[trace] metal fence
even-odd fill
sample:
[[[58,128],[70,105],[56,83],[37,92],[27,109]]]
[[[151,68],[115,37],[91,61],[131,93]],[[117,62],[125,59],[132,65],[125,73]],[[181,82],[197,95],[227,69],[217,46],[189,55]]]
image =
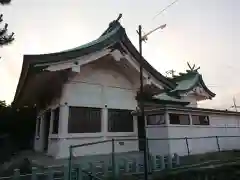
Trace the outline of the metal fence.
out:
[[[232,150],[236,150],[240,149],[240,136],[207,136],[205,137],[195,137],[173,138],[161,138],[163,139],[155,138],[150,138],[146,141],[148,141],[148,145],[149,151],[152,154],[162,154],[160,155],[168,154],[172,154],[176,153],[180,156],[192,155],[196,154],[200,154],[212,152],[218,152]]]
[[[167,171],[169,172],[179,170],[188,171],[188,173],[180,172],[186,178],[185,174],[198,174],[201,176],[204,174],[208,176],[212,176],[212,172],[205,171],[201,172],[196,171],[196,168],[204,165],[206,166],[218,162],[223,164],[223,160],[232,158],[240,164],[240,136],[209,136],[207,137],[196,137],[174,138],[166,138],[158,139],[154,138],[142,139],[137,139],[131,138],[125,139],[119,138],[113,139],[109,139],[102,141],[93,142],[70,146],[69,151],[70,154],[68,164],[60,167],[49,167],[48,169],[44,169],[33,168],[31,173],[27,174],[21,174],[20,170],[16,169],[12,177],[0,177],[0,180],[14,179],[17,180],[62,180],[99,180],[107,178],[120,179],[127,179],[126,176],[136,177],[137,176],[142,176],[144,171],[143,169],[144,161],[143,154],[139,149],[139,141],[142,141],[147,147],[148,160],[147,164],[150,176],[152,176],[156,174],[162,176]],[[236,170],[231,168],[231,173]],[[218,175],[216,170],[214,175]],[[223,156],[218,155],[223,153]],[[135,178],[140,180],[140,177]]]
[[[199,168],[199,165],[187,166],[178,168],[174,168],[169,171],[164,171],[154,174],[149,174],[150,178],[148,179],[152,179],[159,180],[157,179],[166,180],[172,179],[177,180],[183,180],[187,179],[196,180],[201,180],[212,179],[216,180],[235,179],[239,179],[240,158],[239,158],[234,161],[236,162],[225,161],[219,166],[215,168]],[[32,173],[30,174],[20,174],[20,170],[15,170],[14,175],[10,177],[0,177],[0,180],[58,180],[69,180],[68,173],[68,166],[64,167],[59,167],[58,171],[54,171],[50,166],[47,171],[41,172],[37,168],[33,168]],[[74,166],[72,173],[71,180],[102,180],[107,178],[99,178],[93,175],[92,174],[81,169],[81,166]],[[117,177],[115,179],[132,179],[130,180],[138,179],[142,179],[142,174],[133,173],[130,178],[126,176],[121,178]]]
[[[101,178],[94,176],[91,172],[83,171],[79,165],[78,166],[74,165],[69,173],[69,167],[67,166],[62,166],[48,167],[48,168],[44,170],[39,168],[33,167],[32,169],[32,173],[28,174],[21,174],[20,170],[15,168],[13,176],[4,177],[0,177],[0,180],[68,180],[69,178],[69,174],[71,174],[70,178],[73,180],[102,180]]]
[[[143,173],[144,160],[143,156],[143,152],[139,151],[139,141],[143,141],[147,148],[148,158],[147,167],[148,165],[149,172],[158,172],[164,170],[178,167],[189,164],[198,163],[197,160],[201,159],[201,161],[206,160],[216,160],[220,158],[219,156],[214,157],[214,154],[209,155],[209,153],[236,150],[240,149],[240,136],[208,136],[206,137],[195,137],[173,138],[148,138],[145,140],[131,138],[125,139],[119,138],[87,143],[70,146],[69,151],[70,154],[69,159],[69,169],[71,169],[73,165],[81,163],[83,169],[94,174],[98,177],[118,177],[124,174]],[[201,156],[201,158],[192,158],[192,156]]]

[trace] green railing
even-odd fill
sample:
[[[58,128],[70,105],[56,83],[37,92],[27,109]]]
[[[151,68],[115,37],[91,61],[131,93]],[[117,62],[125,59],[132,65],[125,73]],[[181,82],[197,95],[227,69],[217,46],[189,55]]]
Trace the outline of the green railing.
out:
[[[202,153],[219,152],[229,150],[235,150],[240,149],[240,136],[207,136],[205,137],[195,137],[173,138],[150,138],[146,139],[146,145],[147,149],[148,159],[147,165],[149,170],[149,174],[160,172],[166,169],[170,169],[193,163],[197,163],[197,158],[201,163],[203,159],[210,160],[204,157],[199,158],[191,157]],[[102,141],[93,142],[70,146],[69,151],[69,171],[74,164],[78,164],[80,162],[77,156],[78,152],[90,153],[83,148],[89,147],[88,149],[93,148],[95,151],[102,150],[101,148],[108,147],[108,158],[111,162],[101,162],[102,160],[97,160],[93,163],[99,164],[101,163],[103,167],[100,174],[105,174],[100,176],[94,167],[87,168],[89,173],[90,171],[97,176],[103,178],[110,177],[114,179],[118,178],[124,174],[143,174],[143,162],[137,162],[140,158],[134,157],[118,157],[122,155],[119,149],[122,146],[118,144],[120,144],[128,146],[130,142],[130,144],[138,144],[138,141],[144,141],[144,139],[130,138],[126,139],[120,138],[115,139],[110,139]],[[157,142],[160,143],[159,147],[158,147],[161,152],[158,154],[151,149],[153,144]],[[134,150],[143,158],[143,153],[136,149]],[[176,147],[180,149],[180,152],[173,148]],[[131,152],[127,152],[129,153],[121,156],[128,156]],[[205,147],[211,144],[211,148]],[[195,149],[193,144],[198,145]],[[126,162],[120,163],[121,159]],[[215,160],[220,157],[215,156]],[[71,174],[69,174],[69,179],[71,179]],[[179,159],[178,152],[181,157]],[[131,151],[131,147],[128,149],[130,151]],[[177,156],[173,157],[173,154]],[[102,152],[97,152],[100,154]],[[161,142],[163,142],[162,146]],[[133,147],[132,151],[134,151]],[[123,164],[125,165],[118,165]]]
[[[147,149],[148,159],[147,165],[149,170],[149,177],[155,178],[157,180],[159,176],[162,179],[180,179],[177,177],[192,179],[213,177],[213,175],[219,178],[224,175],[218,175],[222,173],[234,173],[234,177],[237,174],[240,162],[240,151],[223,152],[226,150],[237,150],[240,145],[240,136],[209,136],[207,137],[196,137],[174,138],[149,138],[145,141]],[[72,145],[69,149],[69,157],[68,162],[65,166],[51,167],[47,169],[32,168],[32,172],[29,174],[20,174],[20,170],[16,169],[12,177],[0,177],[0,180],[14,179],[15,180],[62,180],[100,180],[112,178],[113,179],[128,179],[125,177],[132,177],[129,179],[141,179],[143,175],[143,153],[137,149],[138,145],[138,141],[144,141],[144,139],[128,138],[130,139],[117,138],[119,139],[110,139],[102,141],[86,143],[78,145]],[[211,143],[214,153],[210,154],[209,153],[200,155],[196,153],[199,153],[192,147],[194,142],[199,147]],[[92,147],[97,152],[95,153],[102,154],[97,150],[102,150],[102,152],[109,150],[103,155],[96,155],[97,161],[91,151],[89,156],[77,157],[78,153],[87,154]],[[151,149],[155,142],[163,142],[162,146],[155,147],[164,154],[158,154],[152,151]],[[170,153],[178,153],[173,149],[177,146],[182,147],[184,151],[179,152],[185,154],[180,156]],[[124,150],[125,146],[130,150],[136,151],[134,152],[128,152],[122,153],[122,150]],[[216,169],[221,167],[226,167],[227,171],[221,169],[219,173]],[[224,157],[218,155],[222,153]],[[208,152],[209,148],[205,150]],[[166,148],[164,146],[166,142]]]
[[[238,180],[240,176],[240,158],[236,158],[236,159],[225,160],[212,163],[208,162],[209,163],[203,163],[199,164],[180,167],[171,169],[171,171],[168,171],[162,172],[153,178],[154,179],[159,180],[157,179],[166,180],[172,179],[177,180],[183,180],[187,179],[194,180],[227,180],[225,179],[234,180]]]
[[[35,167],[32,168],[32,173],[30,174],[20,174],[20,170],[15,168],[13,176],[4,177],[0,177],[0,180],[45,180],[68,180],[69,172],[69,167],[67,166],[57,166],[53,167],[48,167],[47,170],[43,170]],[[81,167],[76,165],[72,167],[71,172],[71,179],[74,180],[102,180],[102,179],[92,174],[92,173],[81,169]],[[53,170],[56,168],[58,168],[58,170]]]
[[[125,157],[120,158],[116,157],[118,156],[119,152],[116,151],[116,143],[129,142],[135,141],[139,141],[140,140],[145,142],[143,143],[146,143],[148,158],[147,166],[150,174],[154,168],[154,167],[158,167],[158,170],[162,170],[166,168],[170,168],[175,167],[179,164],[179,157],[177,156],[171,157],[173,156],[168,155],[165,157],[160,156],[158,157],[152,157],[149,152],[148,149],[148,144],[147,142],[152,139],[148,139],[148,141],[144,140],[146,139],[137,139],[132,138],[130,139],[113,139],[81,144],[77,145],[73,145],[69,147],[69,164],[68,162],[69,172],[71,171],[71,170],[74,165],[82,161],[77,158],[79,157],[74,157],[74,149],[89,146],[93,146],[101,144],[105,144],[106,146],[110,144],[112,144],[108,147],[111,147],[111,151],[108,156],[111,162],[109,164],[105,162],[105,165],[103,162],[102,165],[106,167],[102,167],[102,172],[96,172],[96,171],[93,164],[90,168],[87,168],[88,172],[92,172],[96,177],[98,174],[102,174],[101,178],[108,178],[117,179],[123,174],[121,174],[123,171],[124,175],[129,175],[133,174],[136,176],[141,175],[143,172],[143,161],[139,163],[135,162],[135,161],[139,160],[139,158],[131,158]],[[121,159],[125,161],[120,166],[119,164]],[[72,179],[71,174],[69,173],[69,179]],[[138,152],[141,153],[143,157],[143,152]],[[94,163],[100,163],[98,162],[94,161],[96,162]],[[123,154],[124,157],[126,154]],[[143,159],[143,158],[140,157],[140,159]]]
[[[103,144],[109,142],[113,143],[112,144],[112,153],[111,151],[112,157],[111,155],[112,161],[112,177],[116,177],[115,168],[115,152],[114,139],[110,140],[107,140],[95,142],[87,143],[76,145],[71,145],[69,148],[69,162],[68,166],[69,168],[68,172],[71,172],[71,170],[73,167],[73,149],[75,148],[79,148],[81,147],[94,145],[99,144]],[[89,171],[83,170],[85,172],[92,172],[93,174],[93,170],[91,168]],[[73,174],[69,173],[68,179],[72,179],[71,175]]]

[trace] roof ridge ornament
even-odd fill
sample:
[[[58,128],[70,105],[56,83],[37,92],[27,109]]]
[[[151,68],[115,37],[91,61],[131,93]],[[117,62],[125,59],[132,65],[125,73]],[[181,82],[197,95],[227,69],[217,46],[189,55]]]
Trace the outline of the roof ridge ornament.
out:
[[[122,13],[120,13],[118,17],[115,21],[118,22],[122,17]]]
[[[109,27],[111,27],[115,25],[117,23],[119,23],[119,21],[122,17],[122,14],[120,13],[117,18],[117,19],[112,21],[109,25]]]
[[[115,28],[117,27],[115,26],[120,26],[119,20],[122,18],[122,14],[120,13],[117,18],[117,19],[112,21],[112,22],[109,23],[109,25],[108,29],[104,31],[100,37],[105,35],[110,32]]]
[[[176,77],[175,73],[177,72],[173,69],[169,70],[165,72],[166,73],[166,77],[171,78],[172,78]]]
[[[198,70],[200,69],[200,65],[198,68],[195,68],[195,64],[194,63],[192,67],[188,61],[187,64],[189,68],[189,70],[186,70],[187,73],[192,72],[198,72]]]

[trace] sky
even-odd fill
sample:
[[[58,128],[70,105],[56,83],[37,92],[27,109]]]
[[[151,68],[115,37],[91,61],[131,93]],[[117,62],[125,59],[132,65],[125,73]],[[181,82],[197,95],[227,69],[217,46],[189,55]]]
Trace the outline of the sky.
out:
[[[200,106],[212,108],[229,108],[233,103],[232,101],[233,95],[240,106],[240,80],[238,80],[240,73],[240,23],[239,19],[240,15],[240,1],[236,0],[180,0],[165,12],[155,18],[153,17],[168,5],[174,0],[120,0],[20,0],[22,1],[13,0],[10,6],[0,6],[0,13],[3,13],[4,22],[9,23],[9,31],[15,33],[15,40],[11,45],[0,48],[0,54],[1,58],[0,63],[0,100],[5,100],[10,104],[13,100],[21,69],[24,54],[39,54],[55,52],[73,48],[98,38],[112,20],[116,19],[119,13],[124,14],[120,21],[134,45],[138,48],[138,37],[136,31],[140,23],[143,27],[143,31],[147,32],[162,24],[167,24],[167,27],[150,35],[147,42],[143,46],[143,55],[154,67],[164,75],[167,70],[173,69],[179,72],[185,71],[187,67],[187,61],[200,67],[199,71],[203,76],[203,78],[209,89],[216,93],[216,97],[212,100],[200,102]]]

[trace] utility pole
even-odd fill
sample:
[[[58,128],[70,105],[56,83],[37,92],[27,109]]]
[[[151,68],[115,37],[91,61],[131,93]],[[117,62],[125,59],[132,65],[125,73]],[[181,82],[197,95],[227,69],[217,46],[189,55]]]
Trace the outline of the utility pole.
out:
[[[146,133],[145,122],[145,115],[143,93],[143,64],[142,47],[142,42],[147,40],[147,36],[159,29],[164,29],[166,26],[166,24],[165,24],[158,27],[146,34],[142,36],[142,27],[140,24],[138,28],[139,42],[139,50],[140,58],[139,56],[140,70],[140,94],[139,99],[140,113],[141,113],[139,118],[143,127],[143,138],[142,138],[139,140],[144,142],[144,180],[148,180],[148,160],[147,143]]]
[[[144,143],[144,175],[144,179],[147,180],[148,180],[148,162],[147,147],[147,143],[145,122],[144,102],[143,95],[143,67],[142,63],[143,59],[142,54],[142,27],[140,24],[139,27],[138,31],[139,37],[139,43],[140,65],[140,100],[139,98],[140,102],[139,101],[141,115],[140,118],[141,123],[143,126],[143,137],[140,136],[140,141],[143,141]]]

